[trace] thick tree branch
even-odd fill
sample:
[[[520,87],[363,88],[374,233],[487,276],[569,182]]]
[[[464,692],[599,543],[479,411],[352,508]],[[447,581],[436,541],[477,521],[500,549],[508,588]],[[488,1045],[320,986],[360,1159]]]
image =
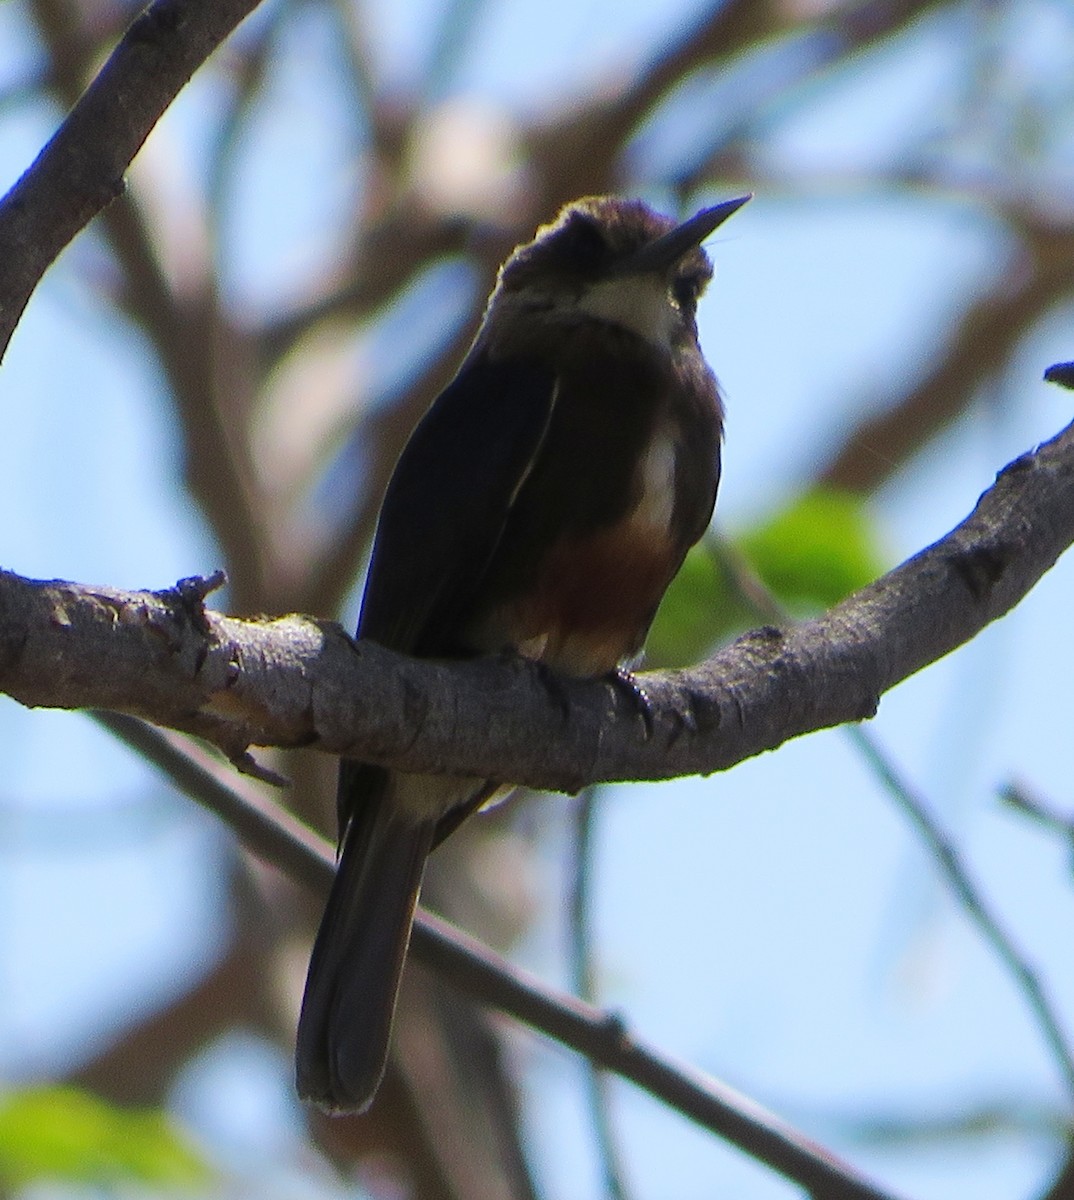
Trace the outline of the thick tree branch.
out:
[[[1017,603],[1074,539],[1074,425],[1005,468],[966,520],[941,540],[818,619],[787,629],[768,627],[748,634],[692,670],[643,676],[653,715],[650,735],[619,690],[602,681],[565,682],[553,689],[529,663],[491,659],[456,664],[408,659],[370,643],[355,643],[335,624],[298,616],[247,622],[204,611],[205,581],[188,581],[164,593],[131,593],[0,574],[0,689],[29,706],[117,709],[208,738],[240,761],[249,745],[313,745],[325,751],[421,771],[473,774],[551,789],[576,790],[590,781],[666,778],[720,770],[798,735],[873,715],[882,692],[965,642]]]
[[[106,63],[40,155],[0,203],[0,261],[3,265],[3,285],[0,291],[0,358],[4,353],[29,298],[50,264],[73,237],[123,190],[123,175],[151,130],[196,69],[256,6],[260,0],[156,0],[135,20]]]

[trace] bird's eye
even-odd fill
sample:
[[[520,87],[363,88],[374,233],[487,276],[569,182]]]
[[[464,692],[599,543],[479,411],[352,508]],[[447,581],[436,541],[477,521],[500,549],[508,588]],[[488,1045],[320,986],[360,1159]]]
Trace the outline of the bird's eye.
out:
[[[699,291],[696,280],[690,277],[678,276],[671,283],[671,295],[676,306],[686,313],[692,311],[696,308]]]
[[[684,313],[695,313],[700,296],[704,291],[712,273],[709,265],[706,261],[699,264],[684,263],[671,281],[671,291],[674,301]]]

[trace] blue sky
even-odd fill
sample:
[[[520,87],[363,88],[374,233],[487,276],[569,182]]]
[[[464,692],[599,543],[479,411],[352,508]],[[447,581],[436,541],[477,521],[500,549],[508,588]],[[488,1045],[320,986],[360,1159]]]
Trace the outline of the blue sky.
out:
[[[645,1038],[729,1081],[831,1143],[890,1186],[920,1200],[1007,1200],[1040,1192],[1059,1148],[1025,1127],[946,1144],[878,1147],[851,1140],[843,1121],[866,1116],[943,1116],[992,1101],[1059,1111],[1070,1104],[1019,994],[941,885],[906,826],[841,733],[813,736],[713,779],[615,789],[601,809],[595,914],[602,994]],[[726,390],[730,418],[718,522],[730,530],[776,507],[814,474],[845,422],[922,366],[945,316],[1008,265],[1011,242],[985,211],[953,190],[893,197],[860,182],[954,110],[960,74],[945,21],[933,21],[880,57],[877,74],[849,75],[785,125],[769,152],[772,177],[818,179],[805,196],[766,189],[711,244],[718,275],[700,313],[701,340]],[[127,1013],[160,1004],[221,950],[221,830],[78,715],[28,712],[5,700],[0,703],[0,1072],[12,1082],[59,1073],[121,1027]],[[0,372],[6,436],[0,441],[1,563],[23,574],[154,588],[219,566],[217,550],[178,484],[178,444],[160,395],[161,381],[139,335],[114,321],[78,270],[96,251],[84,236],[40,286]],[[999,807],[996,786],[1018,776],[1061,804],[1069,798],[1072,647],[1053,633],[1069,624],[1074,562],[1062,561],[1018,610],[967,648],[885,696],[873,731],[938,812],[991,901],[1041,971],[1074,1039],[1074,967],[1068,950],[1074,895],[1065,847]],[[292,295],[335,248],[330,219],[361,172],[345,155],[339,109],[309,68],[325,51],[325,31],[313,17],[285,30],[286,65],[243,149],[244,167],[226,215],[228,291],[239,311],[258,311],[281,292]],[[963,518],[1003,463],[1059,429],[1070,416],[1067,395],[1040,382],[1045,365],[1072,355],[1070,311],[1054,313],[974,411],[882,489],[871,510],[892,565]],[[668,2],[553,4],[516,0],[476,9],[473,45],[438,83],[437,99],[468,99],[514,118],[556,92],[578,91],[582,62],[614,74],[696,9]],[[331,1194],[328,1172],[307,1175],[286,1056],[240,1037],[210,1055],[181,1085],[175,1104],[215,1156],[247,1178],[273,1163],[259,1195]],[[637,1196],[779,1198],[795,1191],[625,1086],[614,1089],[614,1110]],[[601,1195],[577,1061],[520,1032],[531,1154],[550,1195],[575,1200]],[[566,799],[550,798],[540,824],[539,921],[518,956],[546,977],[564,980],[562,915]],[[384,78],[402,86],[423,74],[440,4],[373,2],[372,25]],[[214,84],[197,81],[153,138],[154,163],[194,164],[213,121]],[[33,107],[0,112],[0,180],[14,180],[48,134],[55,115]],[[17,1],[0,8],[0,84],[29,62]],[[448,323],[467,299],[465,273],[434,279],[428,296]],[[380,336],[365,351],[375,379],[391,380],[393,337]],[[657,165],[669,144],[659,137],[637,153]],[[1022,5],[1052,22],[1053,5]]]

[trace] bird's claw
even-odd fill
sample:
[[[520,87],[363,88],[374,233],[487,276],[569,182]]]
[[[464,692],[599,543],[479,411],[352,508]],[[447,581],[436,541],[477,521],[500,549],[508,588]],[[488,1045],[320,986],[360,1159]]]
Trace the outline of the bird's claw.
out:
[[[631,707],[640,717],[643,723],[647,740],[653,736],[655,723],[652,701],[632,671],[624,667],[618,667],[608,675],[608,681],[616,692],[625,697]]]

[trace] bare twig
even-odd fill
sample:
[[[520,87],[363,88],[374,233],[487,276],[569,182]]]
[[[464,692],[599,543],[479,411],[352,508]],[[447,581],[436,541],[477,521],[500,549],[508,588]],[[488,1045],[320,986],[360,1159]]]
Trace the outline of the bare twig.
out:
[[[1000,789],[999,796],[1002,801],[1024,815],[1028,815],[1044,827],[1074,842],[1074,814],[1069,815],[1062,812],[1050,802],[1033,793],[1025,783],[1018,781],[1010,781]]]
[[[929,811],[927,806],[882,752],[870,732],[859,727],[847,731],[897,804],[908,816],[966,913],[1009,972],[1040,1028],[1069,1091],[1074,1097],[1074,1055],[1040,978],[1004,928],[975,883],[957,850]]]
[[[866,1181],[826,1151],[748,1099],[694,1069],[679,1065],[632,1037],[620,1019],[574,998],[554,991],[440,918],[422,911],[416,921],[412,941],[414,956],[473,998],[497,1008],[579,1052],[604,1068],[619,1074],[826,1200],[894,1200],[891,1194]],[[166,774],[181,790],[222,817],[236,832],[250,851],[316,892],[327,894],[334,874],[334,855],[330,846],[290,815],[248,788],[241,794],[209,767],[179,750],[165,735],[129,717],[105,713],[94,715],[104,725]]]
[[[992,912],[979,888],[975,885],[960,855],[929,812],[927,804],[914,792],[870,730],[860,725],[851,725],[842,730],[879,781],[910,818],[945,879],[975,925],[1013,978],[1055,1059],[1058,1070],[1074,1092],[1074,1054],[1038,976],[1019,947]],[[781,605],[729,544],[720,542],[715,549],[742,595],[766,619],[779,619],[784,615]],[[1056,824],[1056,815],[1033,804],[1025,793],[1010,784],[1001,794],[1007,802],[1050,824]],[[1074,835],[1074,823],[1065,826],[1067,837]]]

